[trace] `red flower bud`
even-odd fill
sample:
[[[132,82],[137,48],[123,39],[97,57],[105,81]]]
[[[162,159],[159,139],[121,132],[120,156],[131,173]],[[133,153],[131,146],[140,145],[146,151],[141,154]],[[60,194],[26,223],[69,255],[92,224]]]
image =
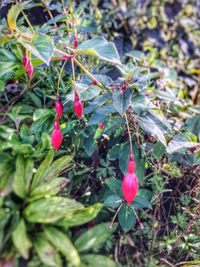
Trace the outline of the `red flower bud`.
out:
[[[92,85],[96,86],[98,83],[98,81],[97,80],[93,80],[92,83]]]
[[[62,133],[60,129],[60,126],[58,121],[55,121],[54,124],[54,129],[51,136],[52,144],[53,147],[55,151],[59,151],[58,150],[61,145],[62,141]]]
[[[76,49],[78,45],[78,41],[76,35],[74,37],[73,45],[74,49]]]
[[[29,60],[27,67],[27,71],[29,78],[32,78],[33,72],[33,66],[31,62]]]
[[[74,111],[80,120],[82,118],[83,110],[83,105],[81,101],[77,92],[75,92],[74,108]]]
[[[122,186],[122,191],[125,199],[128,205],[130,205],[136,196],[138,191],[138,180],[136,175],[128,172],[129,173],[126,173],[123,179]]]
[[[102,121],[99,126],[102,131],[104,128],[104,123]]]
[[[27,66],[29,62],[29,58],[27,53],[25,53],[22,59],[22,61],[24,68],[27,68]]]
[[[60,98],[57,98],[56,103],[55,101],[55,106],[56,112],[59,117],[62,117],[63,113],[63,105],[61,101],[60,102]]]
[[[128,164],[128,172],[130,173],[134,173],[134,172],[136,165],[135,161],[134,160],[133,154],[131,152],[130,157]]]

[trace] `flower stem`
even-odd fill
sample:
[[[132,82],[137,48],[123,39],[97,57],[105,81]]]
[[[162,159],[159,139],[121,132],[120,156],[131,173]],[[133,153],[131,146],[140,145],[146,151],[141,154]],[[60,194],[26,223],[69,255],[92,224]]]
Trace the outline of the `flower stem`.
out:
[[[112,227],[117,216],[121,208],[124,203],[124,201],[123,201],[118,208],[109,226],[110,229],[112,229]]]
[[[65,65],[67,61],[65,61],[62,66],[59,74],[57,86],[57,96],[59,96],[59,87],[62,73]]]
[[[130,154],[134,153],[133,152],[132,141],[130,129],[128,120],[126,112],[125,111],[124,116],[126,121],[129,138],[130,144]]]

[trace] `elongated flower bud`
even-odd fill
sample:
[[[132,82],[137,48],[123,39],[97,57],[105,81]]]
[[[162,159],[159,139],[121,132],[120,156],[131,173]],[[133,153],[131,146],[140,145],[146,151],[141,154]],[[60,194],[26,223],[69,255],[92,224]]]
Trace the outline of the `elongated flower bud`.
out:
[[[29,58],[27,53],[25,53],[22,59],[22,63],[25,69],[26,67],[27,69],[27,66],[29,62]]]
[[[31,62],[29,60],[27,67],[27,71],[29,78],[32,78],[33,72],[33,66]]]
[[[138,180],[136,175],[132,173],[127,172],[124,177],[123,179],[122,186],[122,190],[124,198],[128,205],[130,205],[136,196],[138,191]]]
[[[74,37],[73,45],[74,49],[76,49],[78,45],[78,41],[76,35]]]
[[[130,157],[128,164],[128,172],[130,173],[134,173],[136,165],[135,161],[134,160],[133,154],[131,152]]]
[[[63,108],[64,110],[62,102],[61,103],[60,98],[57,98],[56,102],[55,103],[55,107],[57,115],[61,118],[63,114]]]
[[[77,92],[75,92],[74,108],[74,111],[80,120],[82,118],[83,110],[83,105],[79,97]]]
[[[60,129],[60,126],[58,121],[55,121],[54,124],[54,129],[51,136],[52,144],[53,147],[55,151],[58,151],[59,147],[60,148],[62,141],[62,133]]]
[[[104,128],[104,123],[102,121],[99,126],[102,131]]]

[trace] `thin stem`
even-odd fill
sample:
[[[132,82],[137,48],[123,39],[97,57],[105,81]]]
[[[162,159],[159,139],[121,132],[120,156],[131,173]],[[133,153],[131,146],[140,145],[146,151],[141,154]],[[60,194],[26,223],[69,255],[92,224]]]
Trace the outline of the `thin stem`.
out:
[[[124,116],[126,121],[128,133],[129,134],[130,148],[130,152],[132,155],[133,152],[132,141],[130,129],[127,116],[126,112],[125,111]]]
[[[91,80],[96,82],[97,86],[101,87],[99,88],[104,88],[104,86],[98,81],[96,79],[82,64],[75,58],[74,57],[74,62],[86,73]]]
[[[142,223],[141,223],[137,214],[134,207],[131,207],[131,208],[133,211],[139,224],[142,230],[143,228],[144,230],[144,227]]]
[[[74,63],[74,59],[71,60],[72,72],[72,83],[74,91],[75,91],[75,72]]]
[[[117,215],[119,212],[121,208],[124,203],[124,201],[123,201],[118,208],[109,226],[110,230],[111,229],[117,216]]]
[[[65,61],[62,66],[59,74],[57,86],[57,96],[59,96],[59,86],[61,78],[62,73],[65,65],[67,61]]]
[[[34,30],[27,16],[22,9],[22,13],[24,17],[27,22],[27,23],[29,26],[32,32],[34,33]]]

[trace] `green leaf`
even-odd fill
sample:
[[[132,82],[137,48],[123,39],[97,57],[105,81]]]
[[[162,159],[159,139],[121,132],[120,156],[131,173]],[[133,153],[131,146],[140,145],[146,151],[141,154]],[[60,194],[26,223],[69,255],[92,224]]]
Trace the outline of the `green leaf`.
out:
[[[158,143],[154,144],[153,149],[153,154],[156,159],[161,158],[166,152],[166,147],[160,142],[156,142]]]
[[[54,197],[48,198],[43,198],[35,201],[31,203],[25,208],[24,213],[25,216],[27,221],[38,223],[49,223],[54,222],[66,216],[67,216],[77,210],[83,208],[83,206],[79,203],[74,200],[68,199],[67,198],[52,196]]]
[[[48,226],[44,228],[44,231],[47,238],[57,250],[63,254],[70,263],[74,266],[79,266],[80,262],[80,258],[78,253],[76,249],[70,240],[65,234],[54,227]]]
[[[132,91],[129,87],[125,92],[123,92],[120,87],[119,89],[116,89],[113,94],[113,105],[118,112],[122,117],[124,113],[127,109],[131,102],[132,95]]]
[[[65,187],[68,182],[68,179],[60,177],[58,178],[51,180],[53,181],[47,182],[37,187],[31,191],[28,200],[28,202],[33,202],[31,201],[39,199],[43,197],[48,197],[54,195],[55,195],[59,192]]]
[[[100,94],[101,90],[98,86],[90,85],[82,83],[75,82],[76,89],[79,95],[81,100],[83,101],[87,101],[92,99]],[[74,92],[69,93],[71,94],[67,94],[66,99],[72,101],[74,101]]]
[[[181,133],[175,136],[169,143],[167,148],[167,152],[170,154],[171,154],[183,148],[188,148],[195,147],[199,144],[197,142],[197,138],[194,134],[187,132],[183,133]]]
[[[33,159],[29,158],[26,159],[25,170],[25,189],[26,193],[28,193],[30,188],[30,184],[32,179],[33,173],[34,163]]]
[[[195,115],[197,116],[194,116],[188,119],[185,124],[183,128],[186,130],[184,131],[190,132],[196,135],[197,137],[200,132],[200,115]]]
[[[71,166],[71,164],[73,157],[71,156],[64,156],[60,158],[53,162],[49,169],[47,171],[45,176],[45,180],[49,181],[50,180],[54,179],[56,177],[62,172]]]
[[[15,194],[21,198],[25,198],[26,194],[25,189],[25,174],[24,157],[22,155],[18,155],[16,160],[15,167],[15,171],[13,179],[13,189],[15,193]]]
[[[117,228],[117,224],[114,224],[111,230],[110,226],[109,228],[109,223],[102,223],[85,232],[76,239],[75,245],[77,248],[79,252],[80,252],[101,248],[103,245],[109,238],[116,229]]]
[[[89,264],[90,267],[115,267],[117,266],[115,262],[111,259],[108,257],[102,255],[94,254],[87,254],[83,256],[82,255],[81,259],[88,264]]]
[[[40,165],[36,173],[33,178],[31,186],[31,190],[37,186],[37,185],[41,183],[41,181],[45,178],[47,173],[49,170],[49,168],[53,160],[54,156],[54,151],[55,150],[51,149],[44,160],[43,161]]]
[[[27,49],[35,56],[48,65],[49,65],[52,55],[53,57],[54,51],[54,45],[52,40],[49,36],[38,34],[34,34],[32,37],[32,41],[31,43],[22,38],[19,38],[18,41],[20,43]]]
[[[85,138],[84,140],[83,147],[88,156],[91,157],[95,150],[97,145],[95,140],[93,136],[92,136],[88,138]]]
[[[117,195],[111,195],[107,197],[106,196],[106,200],[105,198],[103,205],[104,203],[104,206],[107,206],[112,208],[116,208],[122,203],[122,199]]]
[[[5,36],[0,36],[0,45],[1,45],[10,41],[14,39],[10,37],[3,35]]]
[[[21,219],[18,224],[17,226],[14,230],[12,234],[12,236],[13,242],[15,246],[23,258],[28,259],[29,257],[29,249],[31,248],[32,244],[29,238],[28,237],[25,223],[23,219]]]
[[[120,148],[120,144],[116,144],[116,145],[112,147],[109,151],[107,155],[107,159],[110,160],[114,160],[118,159],[119,155]]]
[[[100,122],[105,121],[106,117],[110,115],[115,112],[116,112],[116,111],[113,105],[112,104],[108,104],[108,105],[101,107],[97,108],[95,112],[92,113],[90,120],[88,124],[89,125],[99,124]]]
[[[81,43],[75,51],[75,54],[80,55],[86,55],[95,56],[103,60],[110,62],[114,64],[121,64],[118,52],[114,44],[115,43],[108,42],[105,38],[101,37],[95,37],[93,38],[85,41]]]
[[[20,3],[12,6],[9,11],[8,13],[7,20],[9,26],[12,30],[16,30],[17,28],[17,24],[16,26],[17,19],[20,13],[23,10],[24,6],[28,3],[26,2],[22,3]]]
[[[200,151],[196,151],[195,155],[194,156],[194,160],[193,164],[194,166],[199,165],[200,165]]]
[[[151,204],[145,197],[138,195],[131,204],[131,207],[138,209],[139,208],[147,208],[152,209],[152,205]]]
[[[3,93],[5,88],[5,84],[3,80],[0,80],[0,93]]]
[[[122,181],[114,178],[109,178],[111,179],[106,179],[105,184],[106,182],[106,184],[109,188],[111,191],[120,196],[123,197],[122,188]]]
[[[100,211],[101,210],[103,205],[99,203],[97,203],[89,207],[83,208],[79,210],[72,212],[74,213],[70,215],[70,214],[65,217],[61,220],[57,222],[57,226],[58,225],[69,228],[68,227],[78,226],[86,223],[94,219]]]
[[[140,116],[140,118],[139,116],[137,120],[139,124],[139,125],[144,131],[157,137],[160,142],[165,146],[166,146],[166,142],[165,137],[163,132],[157,125],[154,120],[153,120],[147,116],[146,117],[144,116]]]
[[[39,257],[43,264],[50,266],[57,267],[58,265],[57,263],[59,256],[55,249],[54,248],[48,241],[44,233],[36,233],[34,237],[34,247]]]
[[[118,214],[118,220],[121,226],[125,233],[129,231],[135,223],[136,221],[136,217],[134,212],[130,206],[129,206],[125,203],[124,203],[120,210]]]

